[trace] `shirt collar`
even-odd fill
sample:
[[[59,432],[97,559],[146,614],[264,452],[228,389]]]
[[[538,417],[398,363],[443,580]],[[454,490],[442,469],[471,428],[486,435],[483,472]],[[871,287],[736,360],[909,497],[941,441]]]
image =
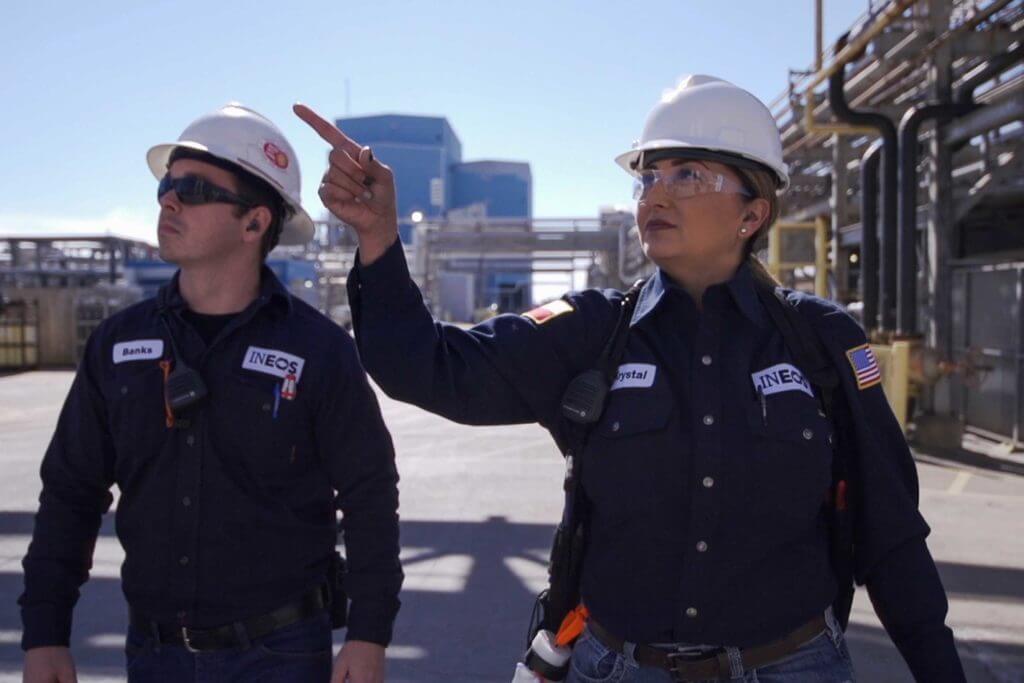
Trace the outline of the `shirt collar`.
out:
[[[764,327],[767,323],[766,315],[755,288],[754,277],[747,262],[743,261],[731,279],[723,285],[729,293],[743,315],[758,328]],[[642,288],[630,322],[631,327],[635,325],[654,311],[665,297],[669,289],[679,288],[660,268],[647,281]]]
[[[728,281],[727,288],[740,310],[751,323],[758,327],[764,327],[768,321],[765,311],[757,293],[756,284],[749,263],[744,259],[733,278]]]
[[[293,305],[291,295],[275,274],[267,265],[263,264],[261,268],[260,291],[255,304],[260,307],[269,303],[281,308],[287,313],[291,312]],[[181,294],[179,286],[180,270],[177,270],[169,283],[160,287],[157,296],[158,307],[174,310],[181,310],[187,308],[187,303]]]

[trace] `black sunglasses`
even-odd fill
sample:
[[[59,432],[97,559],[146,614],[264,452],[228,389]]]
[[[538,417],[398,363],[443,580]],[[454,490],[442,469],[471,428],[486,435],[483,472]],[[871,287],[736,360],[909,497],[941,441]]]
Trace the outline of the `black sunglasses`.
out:
[[[158,188],[158,200],[173,189],[182,204],[192,206],[218,202],[223,203],[235,204],[247,208],[255,206],[252,202],[228,190],[214,184],[200,177],[192,175],[186,175],[179,178],[173,178],[168,174],[161,179]]]

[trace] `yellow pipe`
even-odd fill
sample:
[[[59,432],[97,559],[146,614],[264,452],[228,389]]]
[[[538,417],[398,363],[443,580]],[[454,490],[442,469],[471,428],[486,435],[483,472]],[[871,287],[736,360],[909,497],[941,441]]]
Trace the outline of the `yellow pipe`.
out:
[[[782,221],[775,223],[769,235],[767,270],[778,280],[781,276],[782,271],[810,265],[805,262],[786,262],[782,260],[781,233],[786,230],[814,230],[815,258],[814,262],[815,272],[815,295],[823,298],[827,298],[828,248],[828,220],[823,216],[819,216],[812,222],[802,222]]]
[[[872,349],[877,359],[882,380],[882,386],[887,400],[901,428],[905,431],[909,417],[909,399],[911,394],[910,369],[910,357],[913,350],[911,342],[905,341],[896,341],[889,345],[883,344],[872,344]]]
[[[826,68],[814,75],[804,91],[805,95],[836,73],[840,67],[844,67],[853,57],[861,52],[874,37],[901,15],[910,6],[918,0],[894,0],[877,21],[859,35],[836,55],[832,63]]]
[[[863,126],[854,126],[839,124],[816,124],[813,118],[813,89],[834,75],[840,68],[844,68],[853,57],[863,51],[872,39],[889,25],[918,0],[893,0],[889,7],[884,11],[877,21],[860,34],[837,54],[830,65],[813,76],[805,88],[803,95],[805,111],[804,122],[807,133],[833,133],[843,135],[857,135],[877,133],[876,129]]]
[[[778,281],[780,280],[781,270],[781,240],[778,228],[783,227],[777,223],[769,233],[768,256],[768,272]]]
[[[815,221],[815,295],[821,298],[827,298],[828,291],[827,278],[827,271],[828,267],[827,256],[828,244],[827,239],[828,227],[827,222],[824,216],[818,216]]]

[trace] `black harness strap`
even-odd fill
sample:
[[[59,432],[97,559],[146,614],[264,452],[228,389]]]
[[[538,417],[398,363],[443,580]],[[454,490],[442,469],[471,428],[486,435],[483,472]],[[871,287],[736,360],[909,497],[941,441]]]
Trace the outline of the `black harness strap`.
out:
[[[825,415],[832,425],[836,435],[832,443],[832,485],[830,505],[828,511],[830,519],[830,556],[839,589],[833,605],[834,613],[845,631],[848,622],[855,588],[853,578],[853,515],[850,508],[853,472],[844,449],[839,446],[843,426],[839,422],[840,413],[835,410],[835,393],[840,384],[839,374],[815,328],[797,309],[787,297],[783,289],[758,273],[754,268],[755,288],[762,303],[806,378],[816,389]]]
[[[563,486],[565,494],[563,514],[553,539],[549,565],[549,587],[538,596],[528,634],[528,646],[538,629],[557,631],[565,616],[580,603],[579,587],[586,532],[586,507],[583,503],[582,476],[582,456],[590,430],[599,419],[607,395],[626,345],[630,321],[644,280],[639,280],[626,292],[621,302],[615,327],[593,369],[585,371],[570,382],[562,401],[567,437],[563,454],[566,460],[566,474]]]

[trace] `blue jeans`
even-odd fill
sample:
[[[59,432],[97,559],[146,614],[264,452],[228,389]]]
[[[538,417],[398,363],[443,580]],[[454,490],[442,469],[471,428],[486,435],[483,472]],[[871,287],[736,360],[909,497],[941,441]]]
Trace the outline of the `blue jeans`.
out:
[[[827,630],[781,661],[757,669],[734,674],[732,680],[747,683],[851,683],[855,680],[851,660],[841,628],[829,610],[826,614]],[[565,683],[674,683],[671,674],[661,669],[640,666],[626,655],[610,651],[586,629],[573,648],[570,670]]]
[[[285,627],[251,642],[249,647],[197,653],[191,653],[181,644],[158,644],[152,635],[130,627],[125,647],[128,683],[216,683],[236,681],[250,683],[327,683],[330,679],[332,664],[332,638],[329,617],[325,611],[315,616]]]

